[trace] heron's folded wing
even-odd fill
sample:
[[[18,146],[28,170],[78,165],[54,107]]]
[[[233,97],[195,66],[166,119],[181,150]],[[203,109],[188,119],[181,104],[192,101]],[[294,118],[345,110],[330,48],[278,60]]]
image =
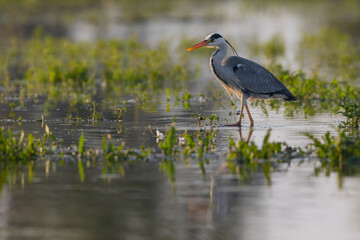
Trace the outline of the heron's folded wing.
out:
[[[253,93],[264,94],[268,94],[278,92],[283,90],[288,91],[284,85],[271,73],[266,69],[260,65],[252,61],[242,58],[233,56],[227,59],[224,63],[227,67],[232,67],[233,70],[237,79],[233,84],[237,87],[243,90]]]

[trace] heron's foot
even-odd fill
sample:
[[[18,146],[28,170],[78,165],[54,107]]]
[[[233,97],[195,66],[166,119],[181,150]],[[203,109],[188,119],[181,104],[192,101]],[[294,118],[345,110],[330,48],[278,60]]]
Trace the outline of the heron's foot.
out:
[[[240,129],[241,125],[241,122],[239,121],[233,124],[223,125],[226,127],[239,127]]]

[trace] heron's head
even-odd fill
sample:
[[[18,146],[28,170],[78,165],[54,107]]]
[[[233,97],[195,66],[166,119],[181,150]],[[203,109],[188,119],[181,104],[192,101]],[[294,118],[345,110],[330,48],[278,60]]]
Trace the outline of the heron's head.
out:
[[[219,34],[217,33],[212,33],[205,37],[205,40],[204,40],[193,46],[187,49],[189,51],[202,47],[208,47],[213,48],[215,47],[226,46],[226,44],[228,44],[236,55],[238,56],[237,52],[231,44]]]
[[[205,37],[205,40],[202,41],[188,49],[186,50],[190,51],[201,47],[218,47],[222,45],[226,44],[227,41],[219,34],[217,33],[212,33]]]

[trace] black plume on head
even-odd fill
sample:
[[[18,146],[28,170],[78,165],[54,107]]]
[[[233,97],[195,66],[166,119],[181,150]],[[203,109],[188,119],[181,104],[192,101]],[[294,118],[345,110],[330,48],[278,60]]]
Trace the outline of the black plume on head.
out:
[[[220,34],[216,33],[215,33],[213,34],[212,34],[210,38],[214,39],[223,38]]]

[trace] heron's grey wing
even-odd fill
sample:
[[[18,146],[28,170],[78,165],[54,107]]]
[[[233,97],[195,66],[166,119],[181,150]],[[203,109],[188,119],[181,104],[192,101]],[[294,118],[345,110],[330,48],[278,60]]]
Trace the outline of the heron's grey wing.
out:
[[[260,65],[252,61],[236,56],[233,56],[226,59],[223,63],[224,66],[228,68],[232,68],[236,77],[236,78],[233,84],[240,89],[247,92],[261,94],[270,94],[274,93],[281,92],[286,95],[291,94],[283,84],[271,73],[266,69]]]

